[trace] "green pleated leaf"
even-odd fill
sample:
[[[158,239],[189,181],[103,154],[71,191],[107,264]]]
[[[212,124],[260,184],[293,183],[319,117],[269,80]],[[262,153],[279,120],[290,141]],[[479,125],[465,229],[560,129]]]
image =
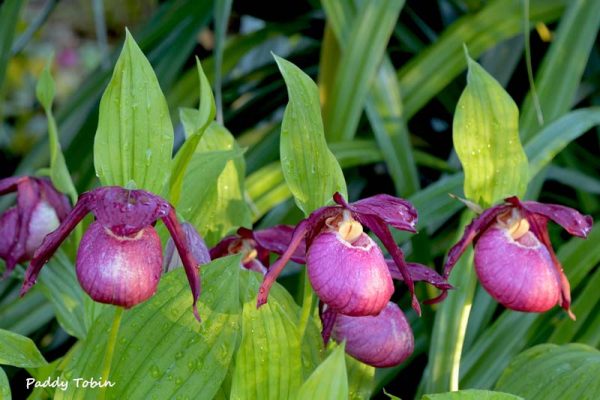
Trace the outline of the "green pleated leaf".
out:
[[[464,390],[452,392],[435,394],[430,394],[422,396],[422,400],[523,400],[523,398],[512,394],[493,391],[470,389],[468,390]]]
[[[349,387],[349,393],[348,398],[354,400],[370,399],[374,388],[374,381],[376,368],[361,362],[346,354],[346,363]]]
[[[334,193],[338,192],[347,197],[345,180],[341,169],[337,161],[329,149],[325,140],[320,108],[318,89],[310,77],[293,64],[279,57],[274,56],[287,85],[289,100],[285,110],[281,129],[280,152],[283,174],[299,208],[306,214],[331,202]]]
[[[3,399],[10,400],[11,398],[11,392],[9,382],[7,377],[6,374],[2,368],[0,368],[0,398]]]
[[[238,338],[240,314],[239,287],[239,256],[217,259],[208,265],[202,266],[203,290],[198,304],[202,322],[197,321],[192,312],[192,298],[190,289],[183,269],[177,269],[163,276],[156,295],[146,302],[124,312],[108,379],[116,385],[106,390],[107,397],[121,399],[143,399],[151,397],[168,399],[181,397],[196,398],[212,398],[219,388],[229,368]],[[94,323],[86,339],[63,367],[62,379],[98,377],[103,363],[107,340],[114,312],[109,309]],[[87,398],[98,399],[98,389],[75,388],[71,384],[68,391],[55,393],[57,399]]]
[[[80,339],[85,339],[89,328],[94,320],[107,306],[92,301],[86,293],[81,289],[75,273],[75,267],[63,251],[59,249],[56,254],[52,257],[44,271],[39,277],[39,289],[52,304],[57,319],[63,329],[69,334]]]
[[[186,140],[177,153],[172,166],[169,197],[172,203],[177,203],[180,197],[184,178],[187,167],[191,160],[200,140],[209,124],[214,120],[215,112],[215,101],[208,81],[198,58],[196,59],[199,80],[200,94],[200,102],[198,110],[185,108],[180,110],[180,115],[186,137]]]
[[[61,148],[58,136],[57,126],[52,111],[52,106],[55,94],[55,84],[50,72],[48,63],[45,67],[36,85],[36,95],[38,100],[42,105],[45,111],[48,121],[49,146],[50,150],[50,177],[54,186],[60,191],[70,196],[73,205],[77,200],[77,193],[68,170]]]
[[[297,327],[297,313],[290,314],[290,308],[286,302],[279,301],[281,294],[277,295],[272,291],[268,302],[259,309],[256,308],[256,297],[260,284],[260,279],[255,273],[247,273],[246,277],[247,287],[242,316],[242,340],[235,358],[235,368],[233,375],[230,399],[248,399],[273,400],[293,398],[302,382],[302,359],[301,340]]]
[[[161,194],[170,173],[171,154],[173,146],[173,130],[166,101],[152,67],[128,31],[123,48],[116,64],[112,78],[102,97],[100,105],[98,126],[94,143],[94,163],[97,175],[103,185],[127,186],[132,180],[138,188]]]
[[[311,400],[315,399],[332,400],[345,400],[349,398],[348,381],[348,377],[346,372],[345,353],[345,345],[343,344],[336,347],[326,359],[316,369],[302,385],[299,390],[297,400]]]
[[[46,365],[47,363],[33,341],[27,337],[0,328],[0,365],[9,365],[23,368],[34,367],[38,367]]]
[[[543,344],[527,350],[516,357],[504,371],[496,386],[497,390],[513,393],[530,400],[559,398],[564,399],[595,399],[600,391],[600,351],[592,347],[580,344],[568,344],[560,346],[549,344]]]
[[[397,20],[400,10],[404,4],[404,0],[379,0],[373,1],[361,2],[355,18],[349,22],[351,26],[345,42],[346,46],[341,46],[343,50],[341,58],[338,63],[330,93],[324,100],[323,115],[326,136],[332,141],[349,140],[354,137],[365,103],[370,86],[385,53],[388,41]]]
[[[526,188],[528,176],[528,168],[527,159],[519,139],[518,124],[518,110],[515,103],[496,80],[467,55],[469,71],[467,77],[467,85],[458,102],[453,122],[453,142],[464,169],[465,176],[464,191],[467,198],[486,207],[502,199],[513,195],[522,196]]]
[[[180,213],[198,229],[209,246],[215,245],[223,236],[241,226],[251,226],[250,212],[244,197],[244,187],[245,165],[243,157],[243,152],[231,134],[227,129],[213,122],[205,131],[188,166],[183,183],[183,193],[177,206]]]

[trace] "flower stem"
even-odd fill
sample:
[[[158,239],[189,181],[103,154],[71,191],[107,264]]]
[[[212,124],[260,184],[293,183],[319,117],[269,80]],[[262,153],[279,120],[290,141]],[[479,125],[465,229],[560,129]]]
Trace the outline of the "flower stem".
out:
[[[116,307],[115,313],[111,329],[107,343],[106,350],[103,363],[102,372],[102,382],[107,382],[109,377],[115,348],[118,334],[123,313],[124,309],[121,307]],[[106,389],[107,385],[100,388],[99,399],[104,400],[106,393]]]
[[[300,316],[300,320],[299,331],[301,340],[303,340],[307,325],[315,303],[315,296],[308,277],[308,273],[305,267],[304,273],[303,296],[301,312]]]

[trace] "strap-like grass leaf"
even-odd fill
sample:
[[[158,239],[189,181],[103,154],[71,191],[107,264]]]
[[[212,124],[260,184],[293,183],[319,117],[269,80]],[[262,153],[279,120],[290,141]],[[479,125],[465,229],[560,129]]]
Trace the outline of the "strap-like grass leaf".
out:
[[[5,399],[11,399],[11,392],[9,382],[7,377],[6,374],[2,368],[0,368],[0,398]]]
[[[0,365],[8,365],[25,368],[32,367],[38,367],[48,364],[32,340],[27,337],[2,329],[0,329]]]
[[[527,350],[514,359],[505,370],[496,385],[495,389],[520,395],[529,400],[539,400],[552,398],[571,399],[591,399],[596,398],[600,392],[600,351],[592,347],[580,344],[568,344],[561,346],[550,344],[543,344]]]
[[[166,399],[182,397],[197,398],[212,398],[219,388],[228,370],[238,338],[240,313],[239,288],[240,257],[235,256],[216,260],[202,267],[203,290],[198,304],[202,322],[196,320],[192,312],[190,291],[183,269],[177,269],[162,277],[157,294],[148,301],[124,313],[116,344],[109,380],[116,385],[106,390],[107,398],[132,399],[144,399],[153,396]],[[63,367],[63,379],[72,379],[80,377],[98,377],[103,362],[109,328],[114,311],[108,309],[93,325],[87,338]],[[57,398],[97,398],[98,390],[73,387],[71,384],[68,391],[56,393]]]
[[[344,351],[345,345],[342,344],[336,347],[326,359],[322,362],[302,385],[298,393],[297,400],[311,400],[315,399],[330,400],[345,400],[349,398],[348,383],[348,377],[346,371],[345,355]]]
[[[100,105],[98,126],[94,143],[94,163],[97,175],[103,185],[114,185],[125,186],[133,181],[138,188],[161,194],[170,172],[171,153],[173,146],[173,130],[166,101],[152,67],[128,31],[123,48],[116,65],[111,80],[103,95]]]
[[[329,149],[325,140],[319,100],[318,90],[311,78],[293,64],[279,57],[274,56],[287,85],[289,100],[285,110],[281,129],[280,154],[284,176],[299,208],[306,214],[331,202],[334,192],[340,192],[347,198],[346,185],[341,167]]]
[[[522,196],[526,188],[528,176],[528,168],[527,159],[519,139],[518,128],[518,110],[515,103],[495,79],[467,55],[469,68],[466,87],[459,100],[453,122],[453,142],[465,172],[464,192],[467,198],[486,207],[506,197],[513,195]]]
[[[10,59],[12,46],[16,28],[19,21],[19,16],[23,0],[8,0],[0,4],[0,89],[2,89],[4,79],[9,59]]]

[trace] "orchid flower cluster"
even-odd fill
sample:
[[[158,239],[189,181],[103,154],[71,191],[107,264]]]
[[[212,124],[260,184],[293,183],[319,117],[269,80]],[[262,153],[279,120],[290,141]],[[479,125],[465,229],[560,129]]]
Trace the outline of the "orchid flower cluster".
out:
[[[400,364],[413,352],[414,338],[407,319],[396,303],[391,301],[394,289],[393,278],[405,283],[410,294],[412,307],[420,315],[420,305],[414,290],[414,281],[424,281],[441,290],[441,294],[425,303],[441,302],[452,287],[447,280],[453,267],[469,245],[473,242],[475,270],[484,289],[503,306],[516,311],[543,312],[558,304],[571,315],[569,283],[550,243],[547,223],[551,219],[573,235],[585,238],[592,228],[592,219],[568,207],[509,198],[504,203],[485,210],[465,229],[464,236],[449,252],[442,276],[424,265],[406,262],[402,251],[395,242],[389,228],[416,233],[417,211],[409,201],[383,194],[348,203],[338,192],[333,197],[335,205],[319,208],[295,226],[281,225],[258,231],[240,228],[236,235],[228,236],[209,251],[202,238],[191,224],[179,222],[173,206],[159,196],[143,190],[131,190],[116,186],[101,187],[82,194],[72,210],[66,197],[58,192],[46,178],[19,177],[0,180],[0,195],[17,191],[17,205],[0,214],[0,257],[6,261],[5,277],[19,263],[30,261],[21,292],[22,296],[33,286],[41,269],[80,221],[90,212],[95,216],[80,242],[76,260],[77,277],[84,291],[95,301],[130,308],[150,298],[155,292],[162,273],[183,265],[191,289],[193,313],[198,319],[197,302],[200,292],[199,266],[226,255],[239,253],[243,255],[240,267],[263,274],[264,278],[257,297],[257,308],[266,303],[270,289],[289,260],[305,265],[310,283],[318,297],[323,340],[345,341],[347,353],[361,361],[379,368]],[[158,219],[162,220],[171,236],[163,253],[160,239],[154,227]],[[365,227],[378,237],[391,258],[386,260],[378,244],[363,231]],[[270,253],[281,255],[271,266]]]

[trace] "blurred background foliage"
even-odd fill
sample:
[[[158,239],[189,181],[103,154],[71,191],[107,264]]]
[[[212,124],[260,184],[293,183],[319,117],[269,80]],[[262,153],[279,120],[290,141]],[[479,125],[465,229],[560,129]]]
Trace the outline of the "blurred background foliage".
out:
[[[319,83],[326,136],[332,150],[343,167],[351,200],[377,193],[390,193],[411,199],[420,211],[420,233],[408,241],[406,236],[396,235],[410,259],[439,268],[461,225],[461,204],[449,198],[447,192],[463,195],[460,165],[452,146],[451,126],[456,104],[465,84],[466,63],[462,46],[466,44],[471,55],[503,85],[520,107],[520,134],[524,145],[545,129],[572,132],[565,148],[531,180],[527,197],[574,207],[598,219],[600,212],[600,110],[600,47],[597,38],[600,21],[600,5],[597,0],[472,0],[390,1],[292,0],[288,1],[174,0],[168,1],[66,0],[4,0],[0,7],[0,157],[2,177],[18,174],[31,174],[48,164],[46,121],[42,107],[35,100],[35,83],[50,56],[57,87],[55,111],[63,152],[79,192],[95,186],[92,145],[98,119],[98,103],[111,75],[127,26],[155,69],[175,125],[175,149],[185,140],[178,109],[198,104],[198,85],[194,56],[198,56],[221,104],[217,114],[246,151],[246,195],[254,223],[260,226],[297,222],[302,216],[292,202],[279,165],[279,133],[287,90],[270,52],[292,61]],[[467,299],[446,313],[449,320],[469,308],[460,372],[460,387],[491,389],[512,358],[534,344],[580,342],[599,348],[600,336],[600,292],[594,289],[600,276],[600,230],[596,227],[587,241],[569,240],[553,225],[551,234],[572,286],[577,322],[573,323],[558,309],[542,315],[515,313],[497,306],[481,288],[475,288],[473,304]],[[414,356],[399,367],[377,371],[374,396],[382,396],[381,387],[403,398],[441,389],[446,378],[430,367],[435,352],[456,350],[456,338],[443,343],[432,341],[432,330],[451,329],[452,323],[434,319],[434,310],[427,307],[419,320],[403,302],[417,338]],[[49,361],[63,354],[75,341],[57,323],[51,301],[38,289],[17,302],[18,279],[0,281],[0,327],[32,337]],[[298,299],[299,274],[292,268],[283,282]],[[7,369],[8,377],[25,372]],[[532,94],[530,79],[535,85],[537,100]]]

